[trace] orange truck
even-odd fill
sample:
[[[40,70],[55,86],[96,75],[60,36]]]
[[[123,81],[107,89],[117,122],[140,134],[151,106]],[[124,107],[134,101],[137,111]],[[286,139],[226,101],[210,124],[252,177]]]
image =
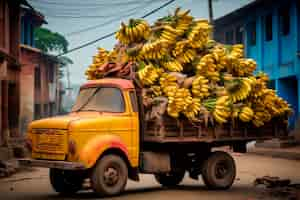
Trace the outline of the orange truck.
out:
[[[163,186],[173,186],[179,184],[187,172],[192,179],[197,179],[201,175],[206,186],[211,189],[229,189],[233,183],[236,175],[236,168],[234,160],[229,153],[221,151],[213,151],[213,147],[231,146],[234,152],[246,153],[246,142],[266,139],[284,137],[288,134],[286,124],[276,122],[276,119],[260,128],[245,124],[208,125],[198,124],[183,120],[179,121],[166,116],[162,118],[163,125],[154,120],[145,120],[145,113],[140,91],[134,83],[130,80],[114,78],[105,78],[103,79],[90,81],[82,85],[77,99],[70,113],[64,116],[58,116],[34,121],[28,126],[27,145],[31,152],[31,158],[19,160],[22,165],[50,168],[50,182],[56,192],[66,194],[74,193],[82,189],[84,181],[88,181],[94,192],[102,196],[116,195],[124,191],[128,178],[139,182],[139,173],[154,174],[156,180]]]

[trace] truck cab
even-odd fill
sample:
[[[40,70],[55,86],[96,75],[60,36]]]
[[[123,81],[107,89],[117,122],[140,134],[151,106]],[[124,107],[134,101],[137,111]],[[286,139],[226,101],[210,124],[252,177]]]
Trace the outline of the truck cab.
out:
[[[71,111],[68,115],[42,119],[33,122],[29,125],[28,132],[28,145],[31,150],[31,159],[22,161],[35,166],[45,166],[50,168],[50,177],[51,183],[55,190],[59,192],[69,192],[77,190],[85,177],[89,174],[94,174],[93,185],[95,190],[99,193],[109,195],[115,193],[116,189],[111,192],[111,185],[118,184],[117,178],[121,175],[127,179],[128,173],[131,178],[133,173],[138,168],[139,160],[139,121],[136,97],[134,85],[131,81],[122,79],[100,79],[102,80],[89,81],[81,87],[78,97]],[[78,180],[72,180],[72,185],[63,184],[63,176],[68,176],[72,179],[75,179],[74,174],[78,175]],[[106,175],[103,180],[99,180],[95,174],[105,173]],[[105,164],[99,164],[99,160],[104,158],[110,160]],[[117,185],[117,190],[122,190],[125,185],[124,180],[121,185]],[[100,185],[107,181],[107,188]]]

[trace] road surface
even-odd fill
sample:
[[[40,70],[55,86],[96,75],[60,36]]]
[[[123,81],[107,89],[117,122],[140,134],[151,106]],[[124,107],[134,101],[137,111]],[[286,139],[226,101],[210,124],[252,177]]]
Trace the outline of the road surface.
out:
[[[152,175],[141,175],[141,182],[135,182],[129,181],[125,192],[120,196],[106,199],[123,200],[141,200],[145,199],[158,200],[192,200],[196,199],[219,200],[245,200],[278,199],[288,199],[285,195],[281,197],[276,196],[263,187],[254,187],[253,182],[256,178],[267,175],[272,176],[277,176],[283,178],[289,178],[294,183],[300,183],[300,162],[291,160],[280,159],[253,155],[249,154],[235,154],[234,157],[236,162],[238,173],[234,184],[232,188],[226,191],[210,191],[206,189],[200,177],[198,181],[190,179],[187,175],[182,183],[177,187],[170,189],[162,187],[156,183]],[[29,170],[0,180],[0,199],[3,200],[47,200],[73,199],[84,200],[100,199],[94,195],[92,191],[83,191],[70,197],[62,197],[53,191],[49,183],[48,176],[48,169],[38,168],[33,170]]]

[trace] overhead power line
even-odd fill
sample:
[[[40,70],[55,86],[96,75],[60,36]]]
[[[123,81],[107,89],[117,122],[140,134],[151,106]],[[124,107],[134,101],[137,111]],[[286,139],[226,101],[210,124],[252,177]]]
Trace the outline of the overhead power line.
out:
[[[87,3],[89,2],[82,3],[82,0],[81,3],[77,2],[72,2],[71,4],[63,2],[57,2],[42,0],[30,0],[30,1],[38,3],[42,3],[44,5],[51,5],[62,6],[75,7],[79,8],[83,6],[87,7],[104,6],[123,6],[134,5],[142,3],[144,3],[144,1],[140,0],[122,1],[117,2],[113,2],[107,3],[107,0],[106,3]],[[155,1],[162,1],[160,0],[152,0]]]
[[[66,52],[59,54],[55,57],[57,57],[73,52],[82,48],[86,47],[95,43],[102,40],[112,36],[116,34],[116,30],[115,32],[112,32],[100,37],[101,38],[98,38],[94,40],[83,44],[71,49]],[[176,0],[170,0],[159,7],[147,13],[140,18],[145,18],[153,14],[163,8],[174,2]]]
[[[117,12],[117,14],[127,13],[141,8],[148,4],[154,3],[156,1],[154,0],[149,0],[145,1],[142,1],[138,3],[135,4],[138,5],[133,8],[124,9],[116,10],[109,9],[110,13],[106,13],[105,11],[107,11],[106,6],[97,7],[85,8],[72,8],[60,6],[55,7],[40,5],[42,4],[36,4],[34,5],[37,9],[42,11],[47,17],[54,18],[76,18],[74,19],[83,18],[111,18],[115,16]],[[101,11],[101,15],[99,15],[99,11]],[[87,15],[82,13],[90,13]],[[116,7],[120,7],[118,6],[113,6]]]
[[[106,21],[102,23],[84,28],[79,30],[64,34],[66,36],[70,36],[78,34],[92,30],[108,25],[116,21],[118,21],[124,18],[124,17],[128,17],[137,14],[140,10],[140,9],[145,7],[146,5],[148,6],[155,2],[153,2],[152,0],[152,2],[141,4],[143,5],[138,6],[130,10],[134,10],[135,11],[128,14],[123,15],[115,17],[112,19]]]

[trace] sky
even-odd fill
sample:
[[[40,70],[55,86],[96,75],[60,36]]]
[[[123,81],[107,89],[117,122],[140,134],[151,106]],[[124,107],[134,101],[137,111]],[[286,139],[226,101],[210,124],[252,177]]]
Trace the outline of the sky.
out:
[[[121,21],[126,22],[131,18],[138,18],[143,15],[169,1],[167,0],[84,0],[27,0],[33,7],[44,15],[48,24],[42,26],[61,34],[69,41],[69,49],[96,39],[102,36],[115,31],[119,28]],[[68,54],[66,55],[73,60],[74,64],[69,66],[71,84],[81,84],[87,80],[84,73],[87,68],[92,62],[92,56],[96,54],[98,46],[111,50],[116,42],[114,35],[112,37],[99,41],[94,44]],[[176,1],[145,19],[151,23],[155,20],[172,12],[179,6],[183,9],[190,9],[193,16],[197,18],[208,18],[208,7],[207,0],[176,0]],[[253,0],[213,0],[213,4],[214,18],[218,18],[251,2]]]

